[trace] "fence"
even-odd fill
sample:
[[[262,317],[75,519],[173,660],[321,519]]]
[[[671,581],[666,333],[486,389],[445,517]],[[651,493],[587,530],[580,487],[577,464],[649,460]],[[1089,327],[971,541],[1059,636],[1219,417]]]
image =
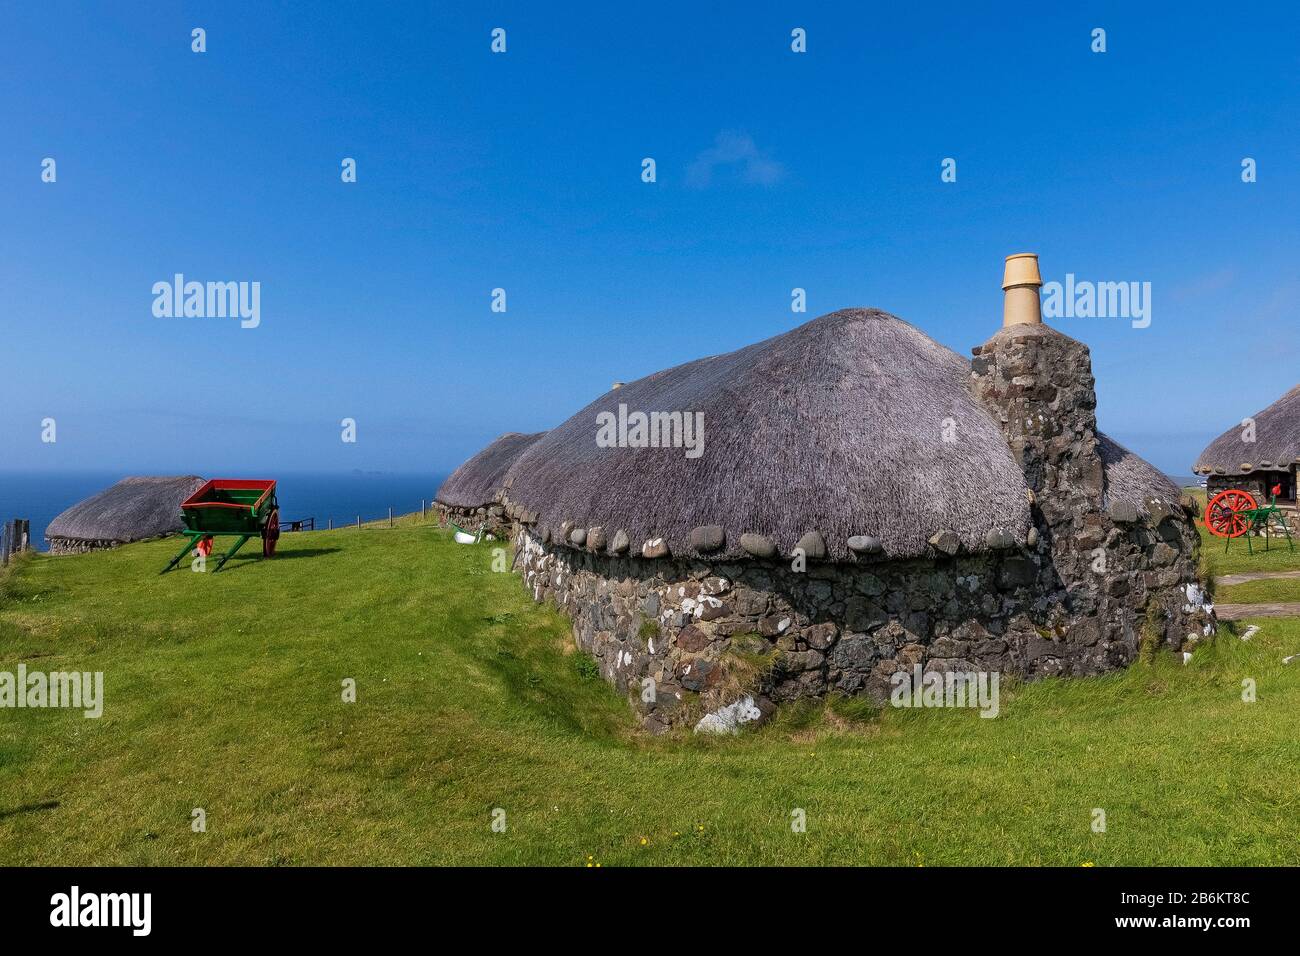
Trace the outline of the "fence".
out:
[[[346,528],[362,528],[363,524],[379,524],[386,521],[388,528],[395,528],[397,518],[407,516],[396,511],[390,506],[387,510],[387,516],[381,515],[375,518],[364,517],[358,513],[350,520],[345,520],[335,523],[333,516],[327,519],[326,530],[332,530]],[[418,515],[419,522],[429,521],[432,512],[433,519],[439,520],[438,512],[431,507],[428,499],[421,499],[419,510],[408,513],[413,518]]]
[[[30,520],[14,518],[7,521],[0,527],[0,566],[7,565],[12,555],[28,549],[30,545]]]

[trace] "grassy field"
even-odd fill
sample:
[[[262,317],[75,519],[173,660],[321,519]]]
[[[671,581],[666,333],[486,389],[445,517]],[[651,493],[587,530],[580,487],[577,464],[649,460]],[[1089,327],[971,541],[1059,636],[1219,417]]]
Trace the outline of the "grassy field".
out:
[[[1296,551],[1289,550],[1285,538],[1281,542],[1273,541],[1268,551],[1263,550],[1263,539],[1254,539],[1254,554],[1247,551],[1244,538],[1232,539],[1230,546],[1225,551],[1225,539],[1214,537],[1202,527],[1201,531],[1204,559],[1208,567],[1217,575],[1248,572],[1268,572],[1300,570],[1300,541],[1296,541]]]
[[[1283,655],[1300,653],[1300,620],[1269,620],[1250,643],[1226,637],[1198,649],[1187,667],[1170,655],[1104,678],[1003,687],[1001,717],[983,720],[972,711],[868,711],[841,705],[786,710],[770,726],[733,738],[645,737],[621,697],[582,667],[563,617],[529,602],[516,576],[491,571],[493,545],[459,546],[432,526],[406,522],[401,527],[286,535],[273,562],[236,558],[221,574],[157,573],[176,546],[168,540],[70,559],[30,555],[0,577],[0,668],[104,671],[106,700],[102,719],[62,710],[0,710],[0,864],[853,864],[1298,864],[1300,665],[1282,666]],[[191,831],[193,808],[206,811],[207,832]],[[1106,811],[1106,833],[1091,831],[1094,807]],[[806,811],[807,832],[791,832],[795,809]],[[1241,700],[1246,677],[1258,686],[1255,704]],[[505,810],[506,832],[490,829],[495,808]],[[356,680],[356,703],[341,699],[346,678]]]

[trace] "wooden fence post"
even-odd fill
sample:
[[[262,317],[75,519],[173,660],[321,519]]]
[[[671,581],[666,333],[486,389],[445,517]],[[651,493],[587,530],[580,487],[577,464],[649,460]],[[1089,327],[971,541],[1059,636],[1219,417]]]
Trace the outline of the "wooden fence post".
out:
[[[391,505],[388,509],[389,528],[392,529],[394,525],[393,524],[393,511]]]
[[[0,566],[5,566],[15,554],[30,549],[30,523],[29,519],[12,518],[6,521],[0,527]]]

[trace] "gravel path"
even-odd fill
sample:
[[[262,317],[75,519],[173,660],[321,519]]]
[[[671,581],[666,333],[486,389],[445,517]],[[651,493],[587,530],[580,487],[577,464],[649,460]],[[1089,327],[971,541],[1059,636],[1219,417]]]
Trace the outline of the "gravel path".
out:
[[[1252,572],[1231,574],[1220,576],[1215,579],[1217,585],[1236,585],[1256,580],[1275,579],[1300,579],[1300,570],[1295,571],[1269,572]]]
[[[1300,602],[1288,603],[1228,604],[1215,603],[1214,607],[1216,616],[1221,620],[1229,621],[1250,618],[1283,617],[1300,617]]]

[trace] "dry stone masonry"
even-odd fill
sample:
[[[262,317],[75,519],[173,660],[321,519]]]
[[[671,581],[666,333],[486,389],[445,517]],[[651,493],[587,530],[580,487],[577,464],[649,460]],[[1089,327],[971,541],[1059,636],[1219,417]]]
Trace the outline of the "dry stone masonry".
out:
[[[1043,324],[1008,325],[974,352],[971,389],[1002,426],[1012,453],[1023,469],[1033,498],[1031,507],[1038,538],[1027,555],[1038,590],[1052,599],[1044,624],[1084,646],[1119,636],[1125,644],[1143,625],[1155,629],[1163,643],[1176,650],[1188,635],[1201,636],[1212,633],[1212,622],[1201,606],[1197,574],[1199,539],[1190,508],[1153,499],[1145,501],[1108,500],[1095,415],[1096,399],[1088,347]]]

